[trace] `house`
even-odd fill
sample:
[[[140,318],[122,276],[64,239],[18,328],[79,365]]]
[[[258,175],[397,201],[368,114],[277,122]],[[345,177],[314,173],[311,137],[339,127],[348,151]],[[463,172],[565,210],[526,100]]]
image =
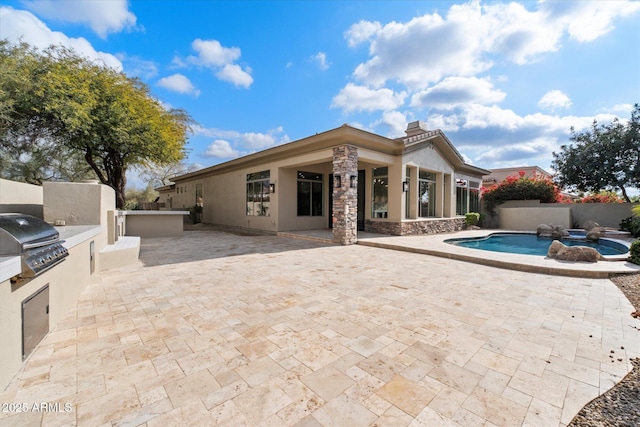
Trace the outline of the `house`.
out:
[[[524,172],[524,176],[532,178],[532,177],[553,179],[553,175],[537,166],[522,166],[518,167],[514,167],[494,169],[490,170],[490,174],[483,176],[483,187],[489,189],[500,183],[510,176],[519,176],[520,172]]]
[[[441,130],[427,130],[422,122],[413,122],[408,125],[406,136],[392,139],[346,125],[220,164],[173,178],[174,184],[156,189],[160,194],[160,203],[171,209],[183,209],[197,205],[202,207],[202,222],[233,228],[271,233],[315,229],[332,229],[334,243],[351,244],[357,241],[357,230],[397,235],[445,232],[463,228],[465,212],[479,211],[479,193],[483,175],[489,174],[488,170],[466,164],[460,154]]]

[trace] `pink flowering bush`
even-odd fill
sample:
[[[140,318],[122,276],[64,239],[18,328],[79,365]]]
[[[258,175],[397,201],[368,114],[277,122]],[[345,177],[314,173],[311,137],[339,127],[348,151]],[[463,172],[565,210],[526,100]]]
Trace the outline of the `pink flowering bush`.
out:
[[[493,212],[496,206],[508,200],[540,200],[541,203],[546,203],[567,202],[551,179],[535,175],[531,177],[527,177],[524,171],[520,171],[517,176],[510,176],[497,185],[489,189],[483,188],[482,195],[482,199],[486,202],[486,207],[489,212]]]
[[[625,201],[614,192],[608,191],[599,191],[601,192],[589,194],[576,202],[581,203],[622,203]]]

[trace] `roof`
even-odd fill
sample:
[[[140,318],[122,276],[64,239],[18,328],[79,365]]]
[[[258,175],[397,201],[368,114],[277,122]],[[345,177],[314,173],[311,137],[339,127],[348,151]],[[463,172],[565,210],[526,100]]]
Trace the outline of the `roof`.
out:
[[[185,181],[203,176],[221,173],[273,161],[288,156],[297,155],[332,147],[342,144],[353,145],[393,155],[399,155],[412,150],[421,148],[427,142],[431,142],[438,147],[440,152],[454,167],[456,171],[485,175],[491,172],[490,171],[467,164],[462,157],[442,131],[436,130],[409,137],[393,139],[347,125],[346,123],[339,127],[294,141],[198,170],[171,178],[175,182]]]

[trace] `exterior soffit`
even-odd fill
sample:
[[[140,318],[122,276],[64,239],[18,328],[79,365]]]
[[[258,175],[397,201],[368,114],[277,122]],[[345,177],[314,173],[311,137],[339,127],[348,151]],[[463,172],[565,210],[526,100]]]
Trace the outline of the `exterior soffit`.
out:
[[[395,140],[344,125],[338,128],[252,154],[203,169],[173,178],[175,182],[189,181],[235,170],[249,168],[267,163],[271,163],[285,159],[312,153],[337,146],[351,145],[361,149],[393,156],[402,154],[403,144]]]

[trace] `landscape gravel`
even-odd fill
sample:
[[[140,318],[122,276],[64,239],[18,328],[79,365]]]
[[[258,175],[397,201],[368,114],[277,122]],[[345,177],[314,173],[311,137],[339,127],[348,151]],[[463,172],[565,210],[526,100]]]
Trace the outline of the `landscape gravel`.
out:
[[[613,388],[590,402],[576,415],[569,425],[573,427],[628,427],[635,427],[640,426],[640,358],[632,359],[633,370],[619,383]],[[640,316],[640,274],[615,276],[610,279],[623,292],[636,311],[629,316]],[[638,339],[640,339],[640,331],[638,331]]]

